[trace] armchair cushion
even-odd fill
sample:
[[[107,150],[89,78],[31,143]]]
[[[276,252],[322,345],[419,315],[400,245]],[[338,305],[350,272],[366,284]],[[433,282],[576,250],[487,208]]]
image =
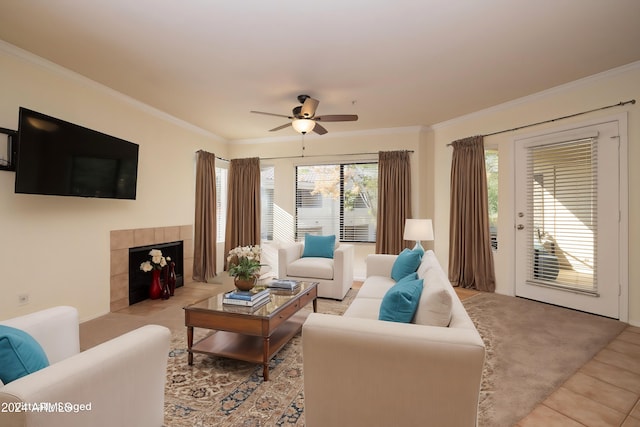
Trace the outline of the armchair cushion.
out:
[[[321,279],[332,280],[334,277],[334,263],[333,259],[317,257],[309,257],[305,258],[300,258],[289,264],[288,271],[288,275],[312,279]]]
[[[421,257],[419,252],[408,249],[404,249],[398,256],[395,261],[392,268],[391,273],[391,278],[396,282],[408,275],[415,272],[420,264],[421,260]]]
[[[384,296],[381,303],[379,315],[379,320],[390,321],[404,323],[410,323],[413,318],[419,303],[423,285],[423,280],[417,278],[417,274],[413,273],[408,275],[396,283]]]
[[[305,243],[302,257],[311,257],[334,258],[334,252],[336,237],[335,235],[325,236],[319,236],[307,234],[305,236]]]
[[[0,324],[0,379],[5,385],[17,379],[44,368],[49,365],[47,357],[43,349],[37,341],[27,333],[18,329]]]

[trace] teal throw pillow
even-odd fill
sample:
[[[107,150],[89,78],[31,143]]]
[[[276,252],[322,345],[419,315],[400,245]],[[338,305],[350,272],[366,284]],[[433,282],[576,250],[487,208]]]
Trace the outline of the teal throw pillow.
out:
[[[379,320],[406,323],[410,323],[415,315],[423,288],[423,279],[416,279],[417,275],[413,274],[406,277],[399,281],[391,288],[387,292],[383,298],[379,313]]]
[[[325,236],[321,236],[306,234],[305,237],[305,243],[302,257],[311,257],[334,258],[334,253],[336,235]]]
[[[403,278],[409,274],[415,272],[419,266],[421,261],[421,256],[419,252],[408,249],[404,249],[398,256],[395,261],[392,267],[391,274],[391,278],[396,282]]]
[[[49,366],[49,364],[46,354],[38,342],[27,333],[21,330],[0,324],[0,380],[5,384]]]

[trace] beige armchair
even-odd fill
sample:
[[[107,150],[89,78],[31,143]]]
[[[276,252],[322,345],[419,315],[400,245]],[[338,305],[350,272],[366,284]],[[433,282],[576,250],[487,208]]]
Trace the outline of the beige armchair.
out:
[[[170,338],[170,331],[163,326],[147,325],[82,352],[79,347],[79,333],[78,312],[74,307],[59,306],[4,321],[0,323],[26,332],[38,342],[47,356],[50,366],[0,386],[0,402],[7,411],[0,413],[0,425],[4,427],[27,427],[122,426],[161,427],[164,420],[164,390]],[[29,409],[35,405],[39,410]]]
[[[304,243],[298,242],[280,248],[278,252],[278,278],[319,282],[318,289],[318,297],[342,300],[353,284],[353,270],[354,246],[350,244],[341,244],[334,250],[334,258],[303,257]]]

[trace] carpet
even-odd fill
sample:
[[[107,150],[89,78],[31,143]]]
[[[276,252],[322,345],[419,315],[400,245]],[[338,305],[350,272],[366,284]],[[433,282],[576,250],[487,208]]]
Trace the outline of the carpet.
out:
[[[480,293],[462,301],[486,344],[486,356],[480,395],[478,426],[511,426],[527,415],[532,409],[622,331],[626,325],[614,320],[527,300],[496,294]],[[262,366],[223,358],[194,355],[194,366],[187,365],[186,336],[185,331],[173,334],[169,357],[165,398],[165,427],[200,426],[244,426],[248,427],[269,426],[304,426],[304,406],[301,343],[301,334],[296,335],[270,362],[270,381],[264,382],[262,378]],[[357,294],[357,290],[350,290],[343,302],[318,299],[318,311],[322,313],[342,314]],[[211,331],[196,329],[195,339],[201,338]]]
[[[512,426],[522,419],[612,340],[619,335],[627,325],[616,320],[525,299],[490,293],[481,293],[462,301],[486,345],[485,367],[481,389],[478,420],[478,426],[505,427]]]

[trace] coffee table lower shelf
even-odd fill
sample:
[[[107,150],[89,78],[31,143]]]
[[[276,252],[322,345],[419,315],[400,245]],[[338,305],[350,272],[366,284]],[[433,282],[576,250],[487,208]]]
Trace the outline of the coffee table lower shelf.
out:
[[[308,313],[298,312],[277,328],[270,337],[255,336],[225,331],[215,331],[210,335],[194,344],[188,352],[224,357],[263,365],[263,375],[266,382],[268,378],[268,368],[270,359],[294,336],[300,331]]]

